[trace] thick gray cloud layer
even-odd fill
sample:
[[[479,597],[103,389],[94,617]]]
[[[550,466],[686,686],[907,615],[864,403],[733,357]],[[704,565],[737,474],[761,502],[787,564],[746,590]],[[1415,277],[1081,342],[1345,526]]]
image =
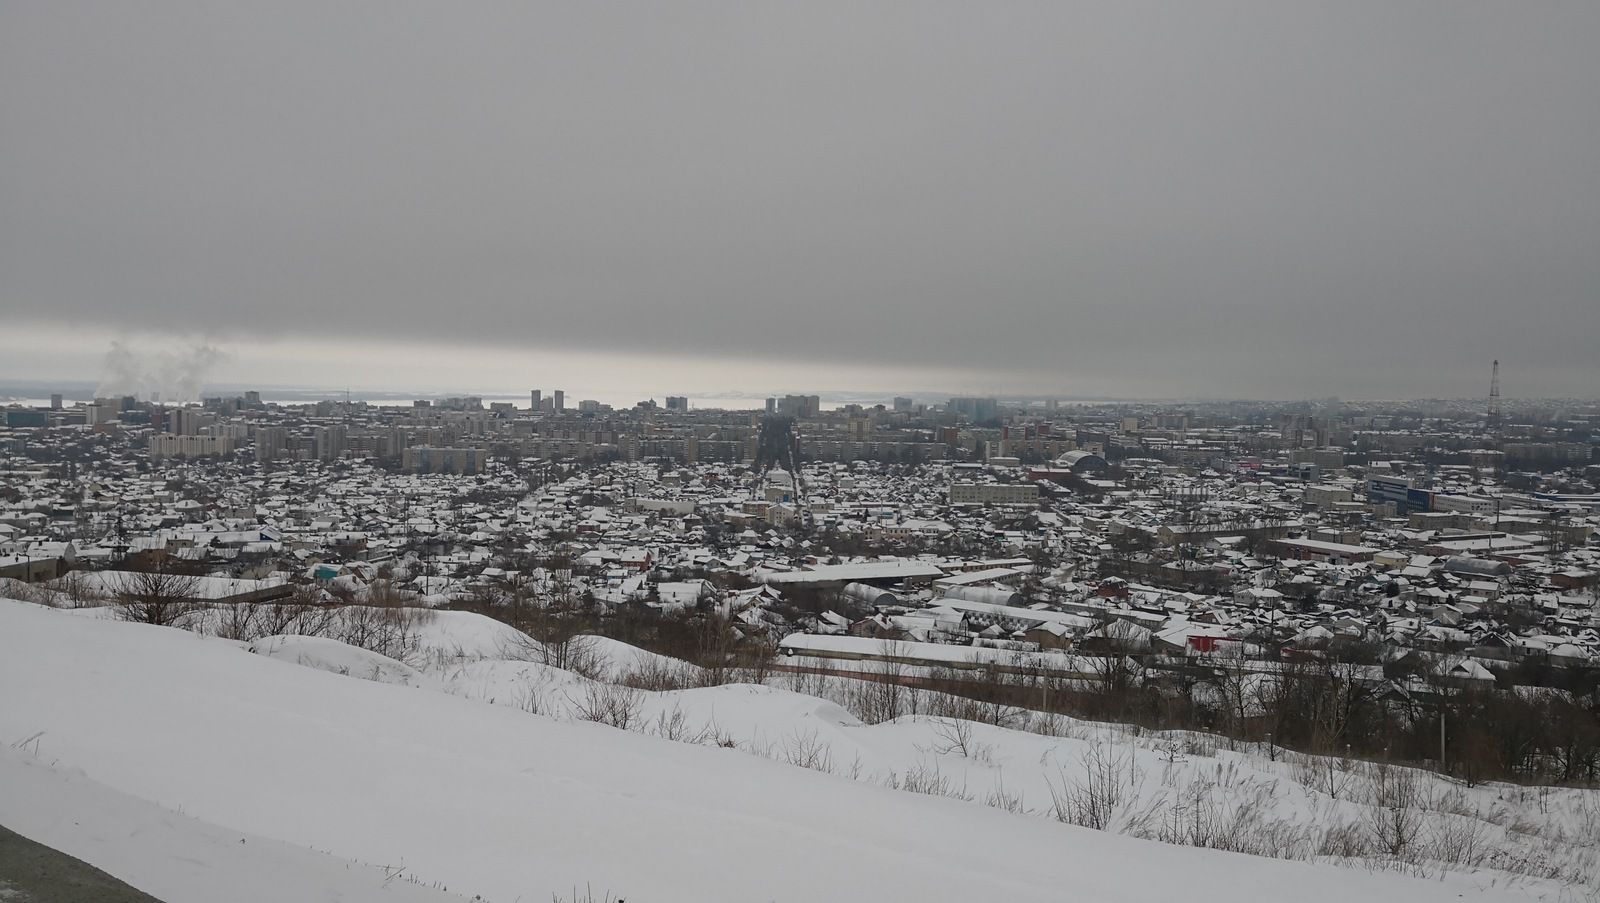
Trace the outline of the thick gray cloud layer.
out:
[[[0,303],[11,321],[163,324],[222,337],[341,333],[410,339],[855,361],[1036,373],[1040,389],[1070,392],[1074,380],[1124,372],[1147,393],[1278,395],[1479,394],[1493,356],[1515,364],[1525,394],[1596,394],[1600,381],[1600,3],[1270,3],[503,3],[10,3],[0,9]]]

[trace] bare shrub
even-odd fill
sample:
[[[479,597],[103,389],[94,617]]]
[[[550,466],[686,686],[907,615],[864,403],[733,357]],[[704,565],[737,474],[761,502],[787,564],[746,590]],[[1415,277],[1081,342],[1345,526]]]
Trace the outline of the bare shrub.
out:
[[[900,683],[906,667],[898,660],[900,644],[892,642],[881,643],[880,654],[883,658],[874,664],[880,674],[875,680],[851,680],[846,695],[845,707],[854,715],[868,725],[892,721],[911,713],[907,711],[906,688]]]
[[[883,783],[890,788],[911,792],[962,800],[971,802],[973,798],[964,785],[957,786],[952,779],[944,775],[936,763],[930,767],[924,764],[920,764],[910,767],[902,778],[891,771]]]
[[[709,685],[709,677],[704,670],[688,662],[668,660],[656,657],[650,657],[636,663],[617,676],[614,682],[639,689],[654,692],[672,691],[700,687]]]
[[[1025,810],[1022,794],[1018,793],[1011,793],[1005,790],[1003,776],[997,776],[996,784],[983,799],[982,804],[1015,814],[1022,814]]]
[[[1424,816],[1420,808],[1421,794],[1415,770],[1379,763],[1365,769],[1366,778],[1363,795],[1368,806],[1367,825],[1377,850],[1397,859],[1408,860],[1414,858]]]
[[[212,606],[209,617],[193,624],[195,629],[226,639],[250,642],[270,636],[293,635],[343,639],[349,632],[342,629],[344,620],[339,605],[328,604],[321,590],[314,586],[298,586],[286,599],[257,603],[238,603]]]
[[[1159,757],[1163,763],[1162,770],[1162,786],[1174,786],[1179,771],[1177,767],[1188,760],[1183,751],[1183,744],[1175,739],[1169,738],[1160,742],[1157,747]]]
[[[1024,725],[1035,713],[1018,707],[983,701],[954,693],[935,692],[927,695],[926,704],[920,708],[920,714],[999,726]]]
[[[1351,859],[1365,858],[1372,855],[1374,851],[1369,832],[1363,824],[1347,822],[1337,822],[1325,828],[1317,835],[1313,849],[1313,855],[1320,857],[1329,857]]]
[[[775,640],[762,636],[748,638],[736,651],[735,656],[736,665],[728,670],[725,676],[728,683],[741,683],[764,685],[773,672],[773,666],[777,657],[777,648]]]
[[[505,659],[532,662],[573,672],[591,680],[597,680],[605,677],[606,661],[600,650],[598,640],[591,635],[558,631],[550,634],[556,638],[547,642],[521,631],[508,643],[502,643],[499,652]]]
[[[102,607],[113,601],[111,595],[104,590],[98,582],[83,571],[71,571],[48,585],[26,583],[11,578],[0,579],[0,596],[51,607],[70,608]]]
[[[114,612],[120,620],[164,626],[186,626],[198,612],[207,606],[200,597],[200,578],[159,568],[146,571],[120,573],[111,599]]]
[[[778,759],[775,742],[758,737],[736,742],[735,747],[746,753],[774,760]]]
[[[27,583],[13,578],[0,578],[0,597],[48,607],[76,607],[68,604],[65,594],[40,584]]]
[[[701,729],[698,742],[730,749],[737,748],[738,744],[730,732],[723,728],[714,716]]]
[[[828,698],[827,690],[832,678],[828,675],[806,670],[780,670],[779,687],[797,694]]]
[[[217,606],[212,627],[217,637],[224,639],[249,642],[272,635],[261,631],[259,606],[248,603]]]
[[[541,687],[529,685],[518,691],[513,701],[516,707],[529,714],[542,715],[550,713],[549,701],[548,696]]]
[[[1592,793],[1584,793],[1576,796],[1570,814],[1570,824],[1573,826],[1569,842],[1593,849],[1600,849],[1600,794]]]
[[[860,780],[862,771],[864,767],[859,751],[857,751],[853,757],[851,763],[840,770],[842,774],[852,780]]]
[[[1171,796],[1169,804],[1144,823],[1136,822],[1129,833],[1170,843],[1211,848],[1277,858],[1307,858],[1314,847],[1310,830],[1271,816],[1278,789],[1278,781],[1262,781],[1252,776],[1240,777],[1233,768],[1219,765],[1212,777],[1197,777],[1186,787]]]
[[[570,583],[561,580],[552,592],[542,593],[523,590],[511,595],[507,604],[493,614],[517,629],[520,635],[511,648],[501,650],[506,657],[536,662],[576,673],[592,679],[600,678],[605,670],[606,663],[590,633],[595,625],[594,613],[584,598],[574,592]]]
[[[329,626],[329,636],[342,642],[401,661],[413,660],[420,652],[421,637],[418,628],[434,616],[429,609],[399,605],[381,606],[354,605],[339,609],[338,616]]]
[[[27,751],[30,744],[32,748],[30,754],[37,758],[39,753],[39,744],[42,738],[47,732],[41,730],[13,742],[8,747],[12,749]]]
[[[937,754],[955,754],[985,765],[993,765],[993,746],[974,739],[973,732],[974,724],[970,721],[951,718],[930,720],[929,726],[935,740],[925,751],[931,751]]]
[[[1483,817],[1477,808],[1469,804],[1465,792],[1458,787],[1448,789],[1441,793],[1427,793],[1426,807],[1437,812],[1477,818]]]
[[[1422,858],[1434,861],[1472,867],[1478,866],[1482,861],[1489,838],[1490,824],[1472,817],[1451,814],[1439,813],[1425,820],[1424,840],[1420,854]]]
[[[1069,723],[1065,716],[1052,711],[1031,713],[1024,725],[1024,729],[1030,732],[1044,736],[1061,737],[1066,735]]]
[[[675,742],[698,743],[697,733],[689,727],[687,713],[676,703],[670,711],[664,710],[658,713],[657,717],[648,726],[646,732],[658,737]]]
[[[1108,830],[1136,795],[1139,781],[1139,772],[1134,762],[1132,753],[1110,748],[1101,740],[1090,742],[1082,760],[1083,772],[1081,776],[1069,775],[1064,767],[1059,769],[1060,785],[1046,779],[1052,798],[1051,814],[1059,821],[1100,830]]]
[[[574,887],[570,903],[623,903],[623,899],[615,896],[609,891],[602,897],[596,895],[591,886],[586,888],[581,893]],[[569,903],[558,895],[552,893],[552,903]]]
[[[781,748],[781,760],[793,765],[827,773],[835,773],[830,746],[819,739],[815,730],[809,730],[786,737]]]
[[[59,590],[57,603],[60,607],[73,608],[98,607],[105,605],[109,600],[105,590],[83,572],[68,572],[57,584]]]
[[[600,723],[624,730],[633,730],[639,726],[644,702],[641,692],[633,688],[597,682],[589,682],[577,698],[567,694],[573,715],[580,720]]]
[[[258,626],[264,636],[292,634],[297,635],[327,637],[333,632],[333,627],[338,618],[338,607],[328,604],[327,599],[316,586],[300,586],[295,589],[290,597],[281,601],[258,605]]]
[[[1162,813],[1154,835],[1150,838],[1169,843],[1203,847],[1212,847],[1221,833],[1222,812],[1212,794],[1216,787],[1215,782],[1198,778],[1179,793],[1174,795],[1172,804]]]
[[[584,677],[595,680],[603,679],[607,668],[607,661],[600,649],[600,643],[597,638],[589,635],[576,635],[546,647],[551,651],[547,664],[567,670]]]
[[[1296,781],[1308,789],[1328,796],[1333,799],[1349,798],[1351,792],[1362,776],[1362,769],[1359,762],[1348,757],[1336,757],[1289,753],[1288,757],[1291,764],[1291,773]]]

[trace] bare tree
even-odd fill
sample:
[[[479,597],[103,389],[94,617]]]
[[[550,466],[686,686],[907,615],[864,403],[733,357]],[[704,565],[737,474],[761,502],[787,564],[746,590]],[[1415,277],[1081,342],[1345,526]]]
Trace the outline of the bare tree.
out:
[[[216,636],[225,639],[250,642],[268,634],[261,633],[261,606],[250,603],[240,603],[220,607],[213,626]]]
[[[165,626],[177,626],[206,606],[201,597],[199,577],[176,573],[162,566],[157,566],[149,570],[121,573],[112,592],[112,606],[118,618],[127,621]]]
[[[593,637],[588,634],[593,625],[592,615],[581,598],[568,591],[565,585],[559,585],[556,593],[542,594],[528,588],[520,589],[499,612],[501,618],[522,633],[514,642],[514,648],[503,649],[501,654],[575,672],[593,678],[605,669],[605,662]]]
[[[59,592],[55,594],[55,604],[60,607],[71,608],[96,607],[106,602],[106,595],[101,586],[80,571],[73,571],[63,576],[56,584],[59,588]]]
[[[906,708],[906,688],[901,684],[907,668],[903,660],[905,653],[901,644],[895,641],[880,641],[876,678],[863,682],[858,682],[857,705],[851,707],[852,712],[864,721],[870,724],[892,721],[909,712]]]
[[[434,612],[418,605],[414,595],[385,580],[378,580],[369,585],[367,597],[361,604],[345,605],[338,610],[337,618],[331,621],[332,638],[392,658],[414,664],[414,659],[421,651],[420,626],[432,618]]]
[[[320,588],[314,585],[299,585],[294,588],[291,596],[280,601],[259,606],[258,626],[262,636],[289,634],[313,636],[327,636],[331,634],[337,618],[337,607],[327,604],[328,598]]]

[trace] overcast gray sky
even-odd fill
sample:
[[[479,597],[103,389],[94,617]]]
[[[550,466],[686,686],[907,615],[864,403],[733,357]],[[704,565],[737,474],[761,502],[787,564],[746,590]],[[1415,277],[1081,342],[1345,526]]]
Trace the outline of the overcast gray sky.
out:
[[[886,388],[1142,396],[1378,397],[1485,395],[1491,359],[1500,358],[1507,396],[1600,394],[1600,2],[1485,2],[725,3],[7,2],[0,6],[0,309],[0,376],[97,366],[112,338],[161,331],[225,350],[222,378],[393,385],[437,378],[481,385],[582,384],[582,370],[656,391],[829,387],[854,378]]]

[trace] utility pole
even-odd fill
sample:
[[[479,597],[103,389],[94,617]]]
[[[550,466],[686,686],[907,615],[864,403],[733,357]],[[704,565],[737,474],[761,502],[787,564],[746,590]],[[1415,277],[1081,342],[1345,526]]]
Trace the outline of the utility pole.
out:
[[[1130,739],[1130,787],[1137,787],[1136,764],[1137,736],[1134,732],[1134,727],[1130,725],[1129,735]]]
[[[1446,710],[1441,701],[1440,710],[1440,738],[1439,769],[1440,773],[1445,773],[1446,714]]]

